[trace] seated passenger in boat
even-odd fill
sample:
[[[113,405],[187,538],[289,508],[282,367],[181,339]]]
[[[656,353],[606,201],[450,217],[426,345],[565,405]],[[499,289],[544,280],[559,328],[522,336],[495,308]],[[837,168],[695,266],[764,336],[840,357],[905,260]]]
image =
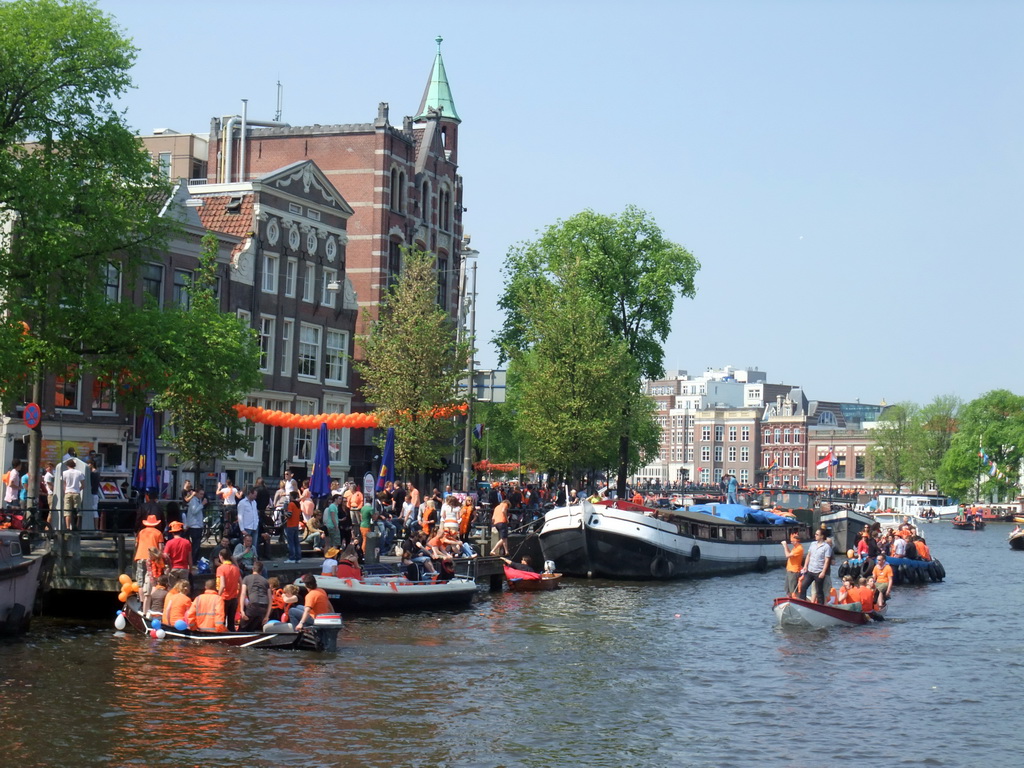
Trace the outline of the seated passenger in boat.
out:
[[[925,561],[931,561],[932,557],[928,546],[924,538],[920,536],[915,536],[913,542],[916,553],[918,559]]]
[[[188,594],[189,590],[189,584],[187,579],[181,579],[172,586],[164,601],[163,615],[162,622],[168,626],[178,628],[178,622],[183,620],[187,626],[187,614],[192,605],[192,601]]]
[[[894,579],[893,568],[887,563],[885,555],[879,554],[871,577],[874,582],[874,586],[878,591],[878,604],[880,608],[884,606],[886,601],[890,597]]]
[[[335,576],[338,563],[337,557],[341,551],[336,547],[331,547],[326,551],[324,560],[321,566],[321,575],[328,576]]]
[[[837,603],[842,605],[856,602],[851,596],[851,592],[856,588],[852,577],[848,574],[843,576],[840,588],[837,594]]]
[[[207,632],[226,632],[226,617],[224,600],[217,591],[217,582],[214,578],[205,582],[205,592],[198,596],[188,610],[186,616],[186,620],[190,629]]]
[[[282,612],[284,618],[281,620],[288,621],[294,627],[302,615],[303,607],[299,602],[299,588],[294,584],[287,584],[283,587],[282,594],[282,601],[284,605]],[[292,613],[297,610],[297,614]]]
[[[359,565],[358,554],[353,543],[346,546],[345,550],[338,555],[335,575],[339,578],[343,578],[362,579],[362,572]]]
[[[283,598],[283,591],[278,577],[273,576],[268,579],[268,585],[270,600],[270,611],[268,620],[284,621],[288,621],[287,612],[285,609],[285,602]]]
[[[152,618],[163,619],[163,615],[166,598],[168,594],[169,578],[168,574],[163,574],[158,578],[155,586],[151,591],[149,598],[149,610],[146,615]]]

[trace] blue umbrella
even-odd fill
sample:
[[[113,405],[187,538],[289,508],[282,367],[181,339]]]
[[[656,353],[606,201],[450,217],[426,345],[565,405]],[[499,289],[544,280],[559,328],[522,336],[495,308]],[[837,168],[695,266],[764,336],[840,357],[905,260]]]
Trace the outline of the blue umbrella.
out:
[[[386,482],[393,482],[395,474],[395,444],[394,427],[388,428],[384,451],[382,457],[380,469],[376,483],[375,490],[378,492],[382,491]]]
[[[315,498],[321,498],[329,495],[331,482],[329,466],[330,462],[328,440],[328,428],[326,423],[321,423],[318,433],[316,450],[314,456],[314,461],[310,484],[311,495]]]
[[[154,420],[152,407],[147,406],[145,412],[140,439],[139,452],[135,468],[132,476],[131,487],[141,494],[150,493],[155,497],[159,490],[159,482],[157,468],[157,456]]]

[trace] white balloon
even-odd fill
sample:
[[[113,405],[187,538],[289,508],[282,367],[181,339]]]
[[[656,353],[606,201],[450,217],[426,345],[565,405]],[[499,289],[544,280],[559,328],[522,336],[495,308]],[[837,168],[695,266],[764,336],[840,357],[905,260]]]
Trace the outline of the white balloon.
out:
[[[155,631],[157,639],[161,640],[165,638],[166,634],[165,630],[161,629],[159,629]]]
[[[126,620],[123,614],[118,614],[115,619],[114,625],[117,630],[124,630],[126,626]]]

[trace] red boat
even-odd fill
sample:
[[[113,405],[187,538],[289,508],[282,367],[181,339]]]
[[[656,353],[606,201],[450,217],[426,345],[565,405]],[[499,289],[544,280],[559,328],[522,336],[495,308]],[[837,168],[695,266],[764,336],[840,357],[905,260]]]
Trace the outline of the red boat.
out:
[[[814,629],[818,629],[836,626],[865,624],[869,622],[869,616],[860,610],[860,603],[837,605],[822,604],[791,597],[783,597],[774,599],[773,610],[781,626]]]
[[[506,565],[504,571],[510,591],[524,592],[531,591],[545,591],[558,589],[563,574],[555,573],[544,573],[540,574],[513,568]]]

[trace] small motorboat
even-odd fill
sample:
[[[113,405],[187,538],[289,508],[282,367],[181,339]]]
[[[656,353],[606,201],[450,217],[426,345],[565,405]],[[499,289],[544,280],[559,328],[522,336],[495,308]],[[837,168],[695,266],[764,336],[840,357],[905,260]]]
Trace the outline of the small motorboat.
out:
[[[517,569],[506,565],[504,569],[506,580],[510,591],[523,592],[555,590],[559,588],[562,574],[558,573],[539,573]]]
[[[360,579],[320,575],[316,577],[318,586],[324,590],[336,611],[384,611],[468,606],[476,594],[477,586],[473,579],[457,576],[447,581],[424,580],[412,581],[401,575],[365,575]]]
[[[0,530],[0,635],[26,632],[29,626],[41,577],[44,555],[32,554],[28,533],[19,529],[10,528]]]
[[[972,518],[955,518],[952,520],[952,524],[955,529],[964,530],[983,530],[986,525],[985,521],[979,517]]]
[[[1024,530],[1015,530],[1008,535],[1008,542],[1011,548],[1015,550],[1024,550]]]
[[[315,622],[315,628],[307,628],[297,631],[288,622],[272,622],[265,625],[262,631],[211,632],[190,630],[161,624],[158,620],[149,619],[144,615],[137,595],[132,595],[125,603],[115,622],[115,627],[120,630],[126,625],[154,639],[166,639],[249,648],[293,649],[319,651],[325,649],[320,637],[320,631],[332,631],[336,634],[341,625],[341,616],[321,616]]]
[[[780,626],[809,629],[819,629],[837,626],[866,624],[870,620],[868,615],[862,612],[860,603],[854,603],[839,605],[821,604],[793,597],[782,597],[774,599],[773,610]]]

